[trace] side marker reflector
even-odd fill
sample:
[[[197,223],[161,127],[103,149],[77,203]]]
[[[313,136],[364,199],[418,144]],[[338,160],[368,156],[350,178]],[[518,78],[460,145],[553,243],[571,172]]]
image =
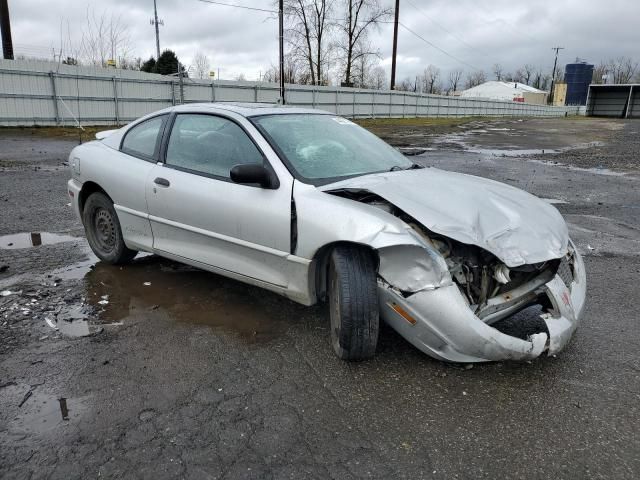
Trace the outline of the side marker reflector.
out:
[[[387,303],[387,305],[406,320],[412,325],[415,325],[417,322],[408,312],[398,305],[394,303]]]

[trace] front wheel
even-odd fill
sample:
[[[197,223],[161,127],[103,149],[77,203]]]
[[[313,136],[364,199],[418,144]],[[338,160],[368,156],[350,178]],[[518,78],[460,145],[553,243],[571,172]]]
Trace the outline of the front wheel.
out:
[[[331,342],[336,355],[343,360],[356,361],[363,360],[374,356],[377,344],[379,332],[379,316],[377,286],[377,277],[374,259],[370,252],[358,247],[349,245],[342,245],[335,248],[330,256],[328,285],[331,333]]]
[[[112,201],[104,194],[100,192],[95,192],[88,197],[84,206],[82,218],[87,239],[92,250],[98,258],[108,263],[115,264],[127,263],[134,258],[137,252],[126,247],[124,242],[121,228]]]

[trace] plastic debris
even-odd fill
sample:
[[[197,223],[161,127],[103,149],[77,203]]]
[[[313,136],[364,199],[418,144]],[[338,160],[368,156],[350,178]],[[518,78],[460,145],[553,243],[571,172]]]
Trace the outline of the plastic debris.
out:
[[[50,327],[57,330],[58,328],[54,321],[50,318],[49,317],[45,317],[45,321],[49,327]]]
[[[150,286],[151,284],[151,282],[144,282],[143,285],[146,286]]]

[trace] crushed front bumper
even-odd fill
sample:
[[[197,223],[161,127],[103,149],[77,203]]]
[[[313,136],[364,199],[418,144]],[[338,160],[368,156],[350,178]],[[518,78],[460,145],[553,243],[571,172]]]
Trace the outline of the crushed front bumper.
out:
[[[536,358],[545,352],[552,355],[560,351],[569,341],[583,315],[586,293],[586,275],[583,262],[576,249],[573,254],[573,277],[569,282],[557,274],[538,289],[539,294],[547,296],[553,308],[541,315],[550,333],[537,333],[524,340],[502,333],[482,320],[472,312],[456,285],[452,285],[418,292],[405,297],[387,284],[379,283],[380,310],[382,318],[407,340],[424,353],[441,360],[456,362],[477,362],[511,360],[527,360]]]

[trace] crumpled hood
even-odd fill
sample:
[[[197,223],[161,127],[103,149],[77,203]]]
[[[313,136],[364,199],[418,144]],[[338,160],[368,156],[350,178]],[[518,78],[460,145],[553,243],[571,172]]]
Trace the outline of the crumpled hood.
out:
[[[540,262],[561,257],[567,253],[568,231],[565,221],[555,207],[524,191],[495,181],[464,174],[449,172],[433,168],[426,168],[361,176],[324,186],[320,189],[326,192],[334,190],[366,190],[379,196],[407,213],[431,231],[466,244],[473,244],[492,253],[510,267]]]

